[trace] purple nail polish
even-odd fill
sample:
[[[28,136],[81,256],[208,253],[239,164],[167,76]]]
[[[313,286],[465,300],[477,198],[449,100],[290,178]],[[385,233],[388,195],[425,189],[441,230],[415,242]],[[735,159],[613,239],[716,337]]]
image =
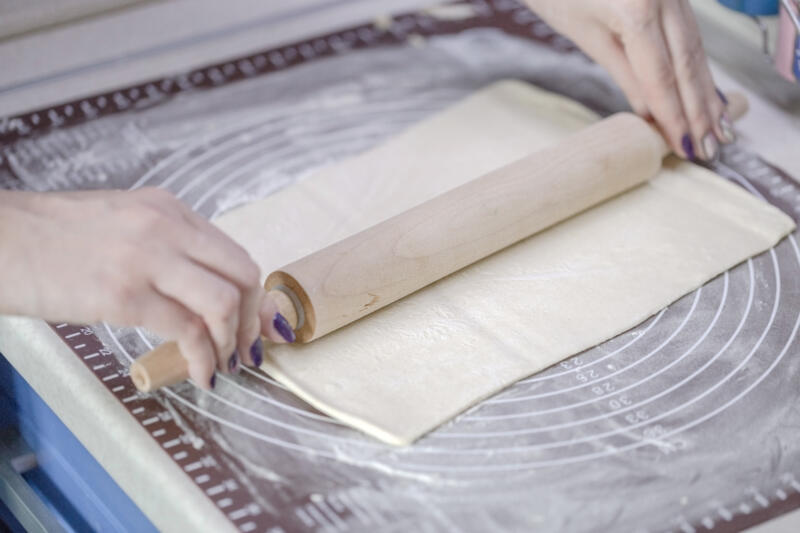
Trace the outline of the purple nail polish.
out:
[[[280,313],[276,313],[273,321],[273,325],[278,332],[288,343],[292,343],[296,341],[296,336],[294,332],[286,318]]]
[[[213,389],[215,388],[216,378],[216,374],[213,374],[210,380],[210,385],[211,389]]]
[[[716,88],[716,91],[721,101],[727,106],[728,104],[729,103],[727,98],[722,91],[718,88]]]
[[[260,337],[253,343],[250,349],[251,360],[252,360],[254,366],[260,367],[263,361],[263,343]]]
[[[234,352],[231,356],[228,361],[228,370],[233,373],[236,369],[238,365],[238,351],[234,351]]]
[[[681,140],[681,144],[685,154],[686,154],[688,160],[693,161],[696,159],[693,143],[689,135],[685,134]]]

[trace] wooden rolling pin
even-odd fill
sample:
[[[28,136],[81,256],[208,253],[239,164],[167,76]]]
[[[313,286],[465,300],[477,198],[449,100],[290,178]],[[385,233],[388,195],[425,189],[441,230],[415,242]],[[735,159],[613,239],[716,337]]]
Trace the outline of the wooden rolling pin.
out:
[[[265,288],[296,332],[298,343],[309,342],[367,315],[454,272],[648,180],[657,174],[669,150],[661,135],[651,124],[631,113],[619,113],[594,124],[560,142],[489,173],[275,271],[266,278]],[[131,377],[139,390],[147,391],[188,379],[187,365],[174,342],[167,342],[136,360],[131,367]],[[730,95],[728,112],[732,119],[745,113],[746,101],[741,95]]]

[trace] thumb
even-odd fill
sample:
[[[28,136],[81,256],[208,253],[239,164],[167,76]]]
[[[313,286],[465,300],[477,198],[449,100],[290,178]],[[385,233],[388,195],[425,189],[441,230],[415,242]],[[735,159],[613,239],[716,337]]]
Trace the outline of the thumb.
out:
[[[277,304],[268,294],[263,299],[259,313],[261,321],[261,330],[262,334],[274,343],[293,343],[296,339],[295,333],[287,319],[280,313]]]

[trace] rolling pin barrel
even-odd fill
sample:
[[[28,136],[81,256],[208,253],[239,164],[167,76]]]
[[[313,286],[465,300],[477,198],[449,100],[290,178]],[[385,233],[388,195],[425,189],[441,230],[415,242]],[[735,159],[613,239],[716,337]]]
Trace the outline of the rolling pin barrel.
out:
[[[646,181],[655,176],[669,150],[662,137],[654,127],[635,115],[620,113],[596,123],[554,145],[469,182],[286,266],[268,276],[264,286],[296,332],[298,342],[308,342],[336,330],[475,262]],[[145,392],[188,379],[188,366],[175,342],[167,342],[136,360],[131,367],[131,377],[138,389]],[[728,113],[733,120],[747,112],[747,100],[739,94],[729,94]]]
[[[296,333],[300,342],[311,341],[363,317],[448,275],[592,206],[648,180],[657,173],[668,150],[661,136],[645,121],[632,114],[620,113],[590,126],[554,146],[540,151],[476,179],[288,265],[267,277],[265,288],[288,287],[296,294],[304,309],[305,321]]]

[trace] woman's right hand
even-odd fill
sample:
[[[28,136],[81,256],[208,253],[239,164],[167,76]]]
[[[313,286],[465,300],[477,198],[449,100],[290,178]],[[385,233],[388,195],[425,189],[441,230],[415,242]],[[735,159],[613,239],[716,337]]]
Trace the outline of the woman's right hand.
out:
[[[33,316],[52,321],[87,323],[106,321],[119,325],[146,327],[162,337],[176,341],[189,364],[190,377],[202,388],[213,388],[215,371],[235,372],[240,364],[260,364],[262,355],[260,311],[265,304],[259,269],[245,250],[210,223],[162,189],[141,189],[133,191],[106,191],[43,193],[0,191],[0,313]],[[275,342],[284,341],[271,324],[265,324],[264,333]]]

